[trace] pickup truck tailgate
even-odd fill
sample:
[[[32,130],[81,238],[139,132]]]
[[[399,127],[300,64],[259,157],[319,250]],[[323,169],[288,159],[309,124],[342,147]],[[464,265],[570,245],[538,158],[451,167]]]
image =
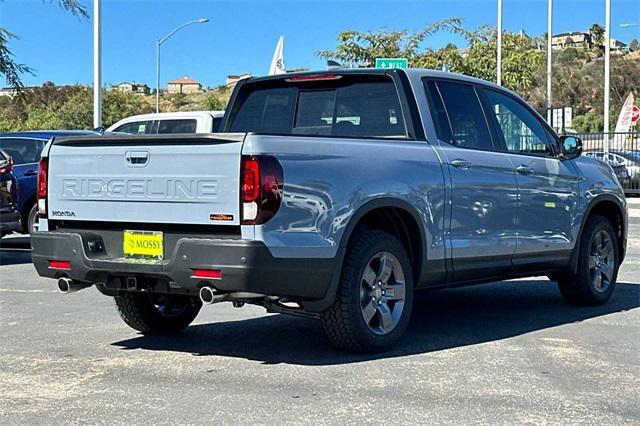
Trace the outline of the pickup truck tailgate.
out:
[[[54,141],[49,152],[48,212],[50,220],[61,220],[161,223],[166,224],[195,224],[240,225],[239,187],[241,152],[245,134],[219,134],[215,135],[165,135],[71,138]]]

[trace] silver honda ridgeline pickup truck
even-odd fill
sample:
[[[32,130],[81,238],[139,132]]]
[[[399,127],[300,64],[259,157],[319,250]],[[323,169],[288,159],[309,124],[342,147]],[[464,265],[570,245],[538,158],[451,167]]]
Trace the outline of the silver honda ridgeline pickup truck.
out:
[[[622,189],[607,163],[581,156],[581,140],[571,136],[558,136],[532,108],[514,93],[487,82],[452,74],[423,70],[383,70],[362,69],[289,74],[241,81],[234,90],[220,134],[56,138],[43,151],[38,183],[40,230],[32,236],[33,260],[39,275],[57,279],[60,291],[67,293],[93,286],[114,300],[125,323],[143,333],[175,333],[191,324],[203,305],[228,301],[239,307],[246,303],[264,306],[268,311],[318,317],[335,346],[360,352],[387,349],[403,335],[410,319],[415,291],[545,274],[558,283],[560,294],[571,304],[591,305],[604,303],[611,297],[626,249],[627,211]]]

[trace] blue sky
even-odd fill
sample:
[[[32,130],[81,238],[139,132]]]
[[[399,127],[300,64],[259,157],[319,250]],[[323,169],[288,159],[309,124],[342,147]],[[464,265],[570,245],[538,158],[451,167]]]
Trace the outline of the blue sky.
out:
[[[335,48],[337,34],[343,30],[409,29],[418,30],[430,22],[449,17],[462,17],[467,28],[496,23],[496,0],[429,0],[407,1],[398,0],[374,1],[357,0],[329,1],[299,0],[295,1],[151,0],[102,0],[103,44],[103,84],[134,81],[155,85],[155,38],[164,35],[176,26],[188,20],[203,17],[211,19],[209,23],[185,28],[162,46],[162,86],[169,80],[186,74],[207,86],[222,84],[227,74],[250,72],[256,75],[266,74],[279,35],[285,35],[285,60],[287,67],[323,68],[325,63],[314,55],[317,50]],[[23,76],[26,85],[39,85],[48,79],[58,84],[90,83],[92,79],[92,20],[82,20],[64,12],[52,0],[0,0],[0,25],[19,35],[21,40],[12,41],[10,46],[19,62],[27,64],[36,70],[36,76]],[[554,33],[575,30],[585,30],[594,22],[604,23],[604,0],[554,0]],[[504,28],[510,31],[524,30],[533,36],[546,32],[546,0],[504,0]],[[619,24],[625,22],[640,22],[640,0],[612,0],[612,36],[627,42],[634,38],[640,38],[640,27],[620,28]],[[436,48],[451,42],[465,44],[457,37],[444,32],[429,38],[427,45]],[[92,0],[80,0],[91,10]]]

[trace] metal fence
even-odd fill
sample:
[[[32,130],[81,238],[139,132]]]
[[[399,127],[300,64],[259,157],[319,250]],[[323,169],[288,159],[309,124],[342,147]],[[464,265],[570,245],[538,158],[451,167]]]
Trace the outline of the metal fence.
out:
[[[584,133],[575,135],[582,139],[583,145],[584,155],[597,158],[608,163],[612,167],[622,186],[627,194],[640,194],[640,133]]]

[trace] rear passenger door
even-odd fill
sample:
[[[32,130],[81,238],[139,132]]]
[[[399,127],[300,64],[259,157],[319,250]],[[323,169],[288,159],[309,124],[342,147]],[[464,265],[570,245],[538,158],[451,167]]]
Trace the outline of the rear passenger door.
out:
[[[561,161],[557,158],[555,137],[531,111],[520,100],[505,93],[486,88],[482,90],[487,112],[491,112],[490,117],[500,141],[501,148],[509,157],[513,163],[519,191],[518,204],[517,249],[513,265],[538,264],[545,264],[554,259],[562,260],[561,252],[568,256],[574,242],[571,230],[574,222],[578,190],[578,181],[576,169],[571,161]]]
[[[507,157],[496,149],[480,100],[473,85],[451,80],[435,80],[425,79],[424,83],[429,100],[433,120],[440,143],[436,149],[443,160],[447,162],[451,191],[449,235],[454,281],[463,281],[481,278],[497,277],[509,270],[516,247],[516,216],[517,186],[512,164]]]

